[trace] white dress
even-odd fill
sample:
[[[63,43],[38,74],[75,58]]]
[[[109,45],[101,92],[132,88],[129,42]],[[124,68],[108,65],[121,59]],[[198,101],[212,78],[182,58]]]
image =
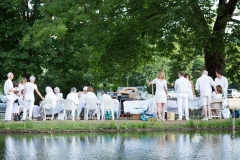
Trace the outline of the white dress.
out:
[[[155,79],[150,83],[155,84],[156,84],[156,90],[155,99],[156,103],[167,103],[167,97],[165,89],[166,85],[167,87],[167,82],[164,78],[164,80],[161,80],[157,78]]]
[[[191,87],[189,87],[188,92],[188,98],[190,99],[194,99],[193,91],[192,90],[192,86],[191,82],[189,82]]]

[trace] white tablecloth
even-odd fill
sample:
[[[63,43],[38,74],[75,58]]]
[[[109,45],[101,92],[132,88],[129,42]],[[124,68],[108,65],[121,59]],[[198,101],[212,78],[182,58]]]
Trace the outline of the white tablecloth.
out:
[[[139,101],[125,101],[123,102],[124,110],[125,113],[130,112],[130,114],[139,114],[143,112],[143,111],[148,109],[149,105],[149,104],[148,100],[143,100]]]
[[[166,110],[169,112],[173,112],[178,113],[177,100],[177,98],[168,98]],[[188,101],[188,105],[191,110],[198,109],[202,108],[201,107],[200,103],[200,99],[199,98],[195,98],[193,99],[189,99]]]
[[[153,114],[154,117],[157,117],[157,107],[154,98],[151,98],[146,100],[140,101],[125,101],[123,102],[124,110],[125,114],[126,112],[130,112],[130,114],[139,114],[143,112],[143,111],[148,109],[149,107],[149,112]],[[168,100],[165,108],[165,112],[170,111],[168,112],[173,112],[178,113],[177,102],[177,98],[168,98]],[[200,109],[201,107],[200,103],[200,99],[198,98],[194,98],[196,99],[189,99],[188,104],[190,109]]]

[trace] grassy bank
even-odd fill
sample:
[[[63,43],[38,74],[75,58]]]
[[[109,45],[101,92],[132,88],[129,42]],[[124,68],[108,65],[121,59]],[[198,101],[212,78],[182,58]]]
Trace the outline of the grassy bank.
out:
[[[233,122],[230,118],[230,120],[219,120],[203,121],[199,120],[181,121],[152,122],[147,122],[131,120],[101,121],[42,121],[37,121],[15,122],[6,122],[8,123],[2,122],[0,124],[0,133],[55,133],[78,132],[117,132],[140,131],[176,131],[187,130],[191,131],[198,130],[232,130],[233,126]],[[240,119],[235,119],[235,126],[236,130],[240,129]]]

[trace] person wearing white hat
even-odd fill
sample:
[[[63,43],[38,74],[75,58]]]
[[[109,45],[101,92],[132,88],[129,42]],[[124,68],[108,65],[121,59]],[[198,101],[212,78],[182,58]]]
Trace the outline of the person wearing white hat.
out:
[[[85,96],[87,92],[88,87],[86,86],[84,87],[83,88],[83,92],[79,92],[79,105],[77,111],[78,116],[77,114],[77,116],[80,121],[80,115],[82,111],[83,108],[84,110],[85,106]]]

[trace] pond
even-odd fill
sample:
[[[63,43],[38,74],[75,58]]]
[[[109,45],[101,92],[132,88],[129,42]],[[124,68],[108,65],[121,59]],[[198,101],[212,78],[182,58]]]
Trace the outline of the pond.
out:
[[[216,132],[208,133],[207,132],[193,133],[186,133],[182,132],[178,133],[168,132],[161,132],[141,133],[135,132],[133,133],[113,133],[109,134],[99,133],[62,134],[46,135],[0,135],[0,159],[8,159],[12,160],[17,159],[43,160],[82,159],[92,160],[93,159],[130,159],[134,160],[147,159],[167,159],[171,160],[176,159],[202,159],[229,160],[240,159],[240,133]]]

